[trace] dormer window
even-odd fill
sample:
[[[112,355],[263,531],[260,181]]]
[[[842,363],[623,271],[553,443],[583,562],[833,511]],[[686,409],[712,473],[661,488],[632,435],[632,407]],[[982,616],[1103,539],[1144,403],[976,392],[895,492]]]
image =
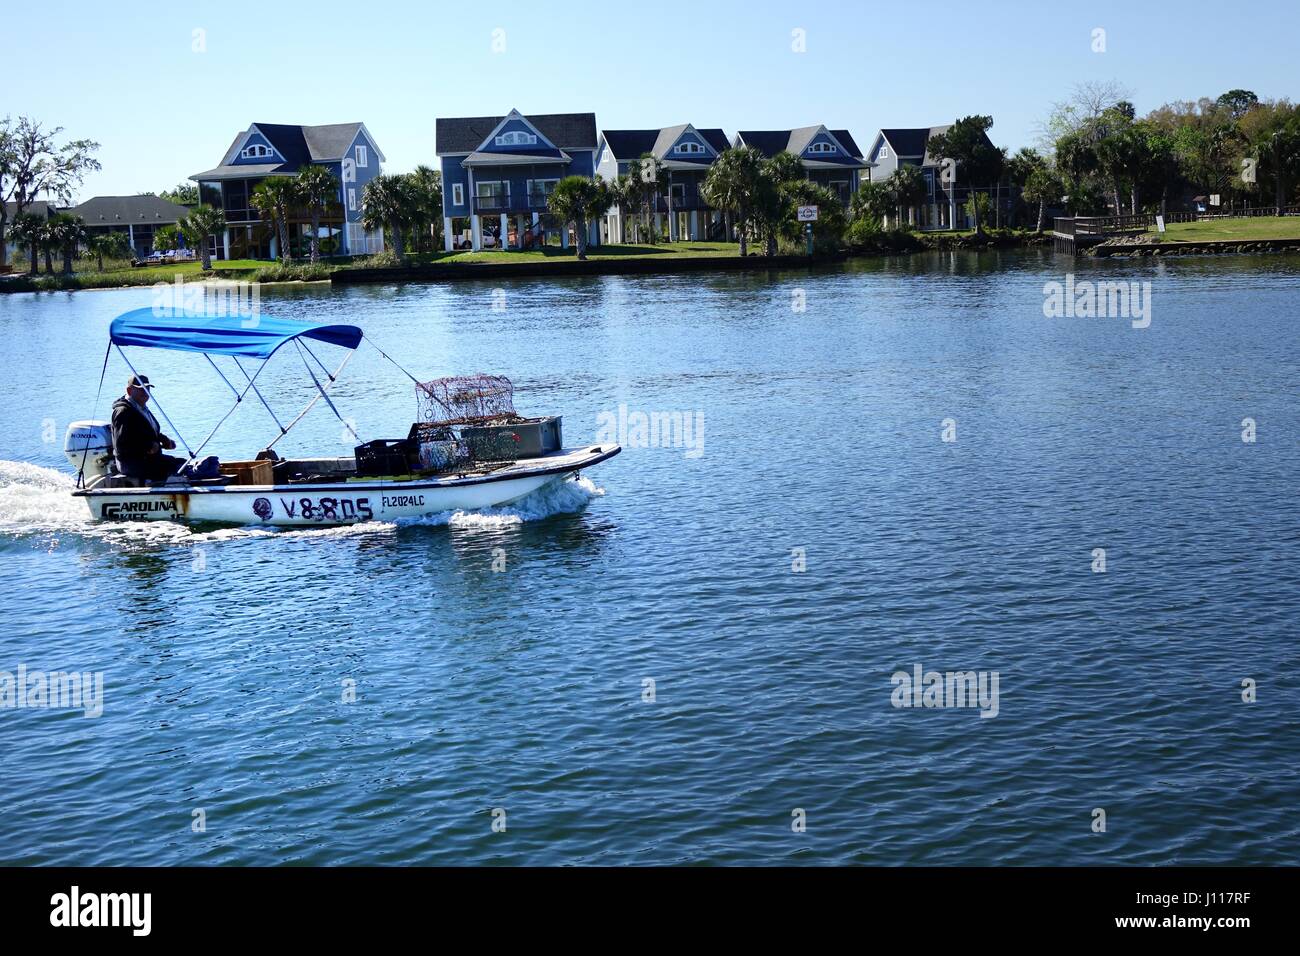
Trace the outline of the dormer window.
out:
[[[833,154],[837,152],[836,148],[833,144],[826,142],[819,142],[813,144],[809,149],[809,154]]]
[[[240,153],[243,158],[265,158],[272,156],[272,151],[265,145],[256,144],[245,147]]]
[[[523,131],[510,131],[494,137],[496,146],[527,146],[536,145],[538,140],[537,136]]]
[[[697,143],[689,142],[683,142],[676,147],[676,152],[684,154],[700,154],[704,152],[703,147]]]
[[[879,159],[885,159],[889,158],[889,148],[887,144],[882,144],[877,155]]]

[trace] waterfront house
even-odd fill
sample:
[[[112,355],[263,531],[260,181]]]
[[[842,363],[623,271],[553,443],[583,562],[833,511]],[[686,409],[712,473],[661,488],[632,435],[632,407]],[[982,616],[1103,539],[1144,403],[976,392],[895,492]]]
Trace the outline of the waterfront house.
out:
[[[784,150],[799,158],[809,180],[833,191],[847,208],[860,183],[863,171],[869,169],[870,163],[864,158],[851,134],[845,129],[831,130],[824,126],[810,126],[788,130],[740,131],[731,145],[753,147],[769,158]]]
[[[513,109],[503,116],[437,118],[435,150],[440,159],[443,182],[444,241],[447,251],[460,247],[512,249],[539,246],[558,233],[560,244],[567,249],[571,239],[566,225],[553,222],[546,216],[548,195],[560,179],[574,175],[595,178],[597,141],[595,113],[534,114],[526,116]],[[593,244],[599,241],[599,228],[593,222],[588,240]]]
[[[222,259],[255,258],[279,258],[278,237],[249,201],[254,188],[264,179],[275,176],[294,176],[307,165],[319,165],[329,169],[340,183],[339,194],[320,222],[320,249],[326,255],[375,253],[383,250],[382,230],[367,231],[362,224],[362,191],[366,183],[379,174],[384,157],[363,122],[309,126],[256,123],[236,136],[217,167],[189,177],[199,185],[200,201],[223,211],[227,224],[221,236],[213,239],[213,255]],[[289,231],[295,254],[304,254],[310,238],[311,223],[308,210],[294,209],[289,214]]]
[[[944,176],[945,159],[933,154],[929,147],[930,140],[948,130],[952,124],[922,128],[882,129],[877,133],[867,154],[871,167],[869,175],[871,181],[886,181],[901,165],[919,166],[925,179],[927,196],[925,202],[904,211],[910,225],[923,231],[934,231],[970,228],[973,224],[965,209],[970,192],[970,184],[962,182],[960,171],[952,166],[950,175]],[[1008,214],[1014,203],[1013,189],[1003,189],[1001,198],[1004,215]],[[990,218],[997,214],[991,209]]]
[[[152,195],[97,196],[63,211],[82,219],[89,235],[118,232],[126,236],[133,255],[141,258],[153,252],[154,232],[165,226],[174,226],[190,212],[189,208]]]
[[[604,130],[599,146],[597,175],[611,182],[628,172],[630,164],[647,155],[652,156],[669,174],[668,195],[656,197],[654,209],[654,229],[657,235],[662,233],[662,217],[668,216],[669,241],[724,239],[727,233],[725,217],[704,199],[700,188],[710,168],[729,144],[724,132],[717,128],[698,129],[689,123],[660,129]],[[605,241],[628,242],[627,224],[621,209],[615,205],[600,224]]]

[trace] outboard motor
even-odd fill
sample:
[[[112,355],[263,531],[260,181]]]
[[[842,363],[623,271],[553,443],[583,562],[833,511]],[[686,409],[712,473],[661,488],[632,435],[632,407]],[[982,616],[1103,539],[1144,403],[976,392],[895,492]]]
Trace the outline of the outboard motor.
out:
[[[83,473],[83,483],[89,485],[94,479],[108,474],[113,457],[112,435],[110,422],[87,420],[70,423],[65,436],[65,453],[74,471]]]

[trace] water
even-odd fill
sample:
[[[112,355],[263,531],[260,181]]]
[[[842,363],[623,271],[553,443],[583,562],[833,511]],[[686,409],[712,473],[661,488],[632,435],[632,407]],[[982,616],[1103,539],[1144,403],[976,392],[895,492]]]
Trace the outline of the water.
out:
[[[683,447],[633,448],[556,493],[493,514],[444,515],[419,523],[305,531],[92,525],[68,495],[62,429],[91,412],[110,317],[151,302],[150,290],[0,296],[7,401],[0,410],[0,587],[7,596],[0,669],[103,671],[103,716],[61,709],[0,709],[0,862],[89,864],[580,863],[1158,864],[1300,862],[1296,516],[1299,265],[1293,257],[1078,264],[1077,270],[1153,283],[1153,321],[1043,318],[1043,282],[1064,278],[1050,254],[1006,253],[858,263],[812,274],[606,278],[492,284],[265,291],[264,308],[291,317],[355,321],[420,377],[487,370],[512,376],[522,411],[563,413],[569,443],[593,441],[601,411],[702,411],[702,455]],[[402,436],[416,409],[410,382],[364,345],[335,393],[363,437]],[[182,435],[199,441],[231,396],[201,357],[133,351]],[[999,672],[999,710],[893,708],[892,673],[913,668]],[[229,458],[249,454],[275,433],[263,409],[249,402],[220,431],[211,448]],[[286,439],[288,452],[346,448],[342,426],[320,406]],[[313,386],[288,353],[267,369],[276,412],[292,414]],[[115,357],[100,414],[127,374]],[[1107,572],[1092,573],[1093,548],[1105,548]],[[1257,681],[1257,702],[1242,702],[1242,680]],[[1094,808],[1106,810],[1106,833],[1092,833]],[[956,442],[941,441],[944,419],[955,420]],[[1259,440],[1240,440],[1248,416]]]

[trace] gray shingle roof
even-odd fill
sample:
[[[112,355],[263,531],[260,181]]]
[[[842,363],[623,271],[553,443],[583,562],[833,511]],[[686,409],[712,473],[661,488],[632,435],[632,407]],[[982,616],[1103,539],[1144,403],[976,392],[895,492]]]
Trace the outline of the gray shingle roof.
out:
[[[662,158],[688,124],[680,124],[662,129],[628,130],[604,130],[603,134],[607,145],[618,160],[634,159],[648,152]],[[694,129],[716,152],[720,153],[730,146],[723,130],[719,128]]]
[[[595,113],[576,113],[524,115],[524,119],[531,124],[547,139],[561,150],[576,149],[595,149],[597,142]],[[441,117],[436,120],[435,143],[437,155],[474,152],[505,118],[505,115],[480,117],[450,118]]]
[[[189,213],[189,209],[156,196],[139,195],[135,196],[102,196],[94,197],[68,210],[70,214],[80,217],[88,226],[142,224],[173,224]]]
[[[801,154],[821,129],[821,124],[790,130],[742,131],[737,134],[746,144],[760,150],[765,156],[770,157],[781,151],[787,151],[797,155]],[[862,159],[862,154],[851,134],[845,129],[827,130],[848,152],[851,158]]]

